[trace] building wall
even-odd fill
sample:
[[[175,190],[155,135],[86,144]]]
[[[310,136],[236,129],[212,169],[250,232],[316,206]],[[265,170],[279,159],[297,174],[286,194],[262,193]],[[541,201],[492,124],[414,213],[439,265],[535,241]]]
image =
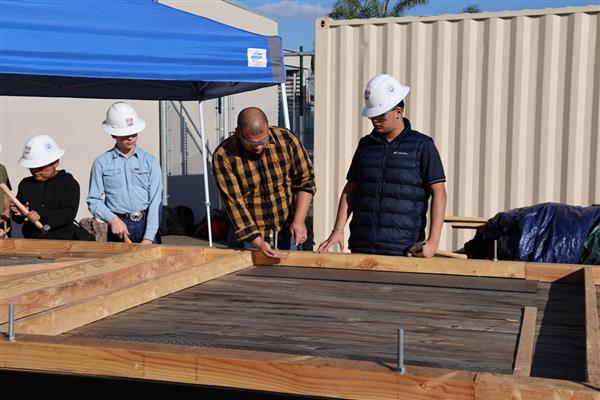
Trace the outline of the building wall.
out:
[[[369,120],[360,116],[363,89],[369,79],[377,73],[389,73],[411,88],[405,111],[414,128],[431,136],[437,145],[446,169],[448,200],[446,215],[491,217],[499,211],[549,201],[585,206],[600,202],[599,156],[600,102],[600,5],[587,7],[509,12],[340,21],[322,19],[316,20],[315,123],[315,166],[318,190],[314,208],[315,220],[324,222],[315,227],[316,241],[324,239],[333,227],[338,198],[345,183],[345,175],[358,141],[372,129]],[[453,233],[445,226],[441,248],[450,250],[459,247],[474,235],[473,231]]]
[[[104,119],[107,108],[118,99],[110,100],[23,97],[0,97],[0,160],[7,168],[12,185],[15,190],[19,181],[29,175],[29,171],[19,166],[17,161],[21,154],[25,142],[33,135],[42,133],[51,135],[67,152],[61,161],[61,167],[74,175],[81,187],[81,198],[77,219],[89,216],[85,201],[88,192],[90,168],[95,157],[112,146],[115,141],[101,129],[100,124]],[[204,16],[233,26],[260,34],[277,35],[277,22],[226,1],[216,0],[208,2],[201,0],[166,0],[161,3],[198,15]],[[147,122],[146,130],[139,136],[139,144],[146,150],[158,158],[160,149],[159,122],[159,103],[155,101],[128,101]],[[194,117],[198,118],[197,105],[190,111]],[[197,198],[198,203],[204,203],[203,198]]]
[[[247,9],[237,4],[224,0],[159,0],[160,3],[197,15],[203,16],[219,22],[245,30],[263,35],[278,35],[278,22],[255,11]]]

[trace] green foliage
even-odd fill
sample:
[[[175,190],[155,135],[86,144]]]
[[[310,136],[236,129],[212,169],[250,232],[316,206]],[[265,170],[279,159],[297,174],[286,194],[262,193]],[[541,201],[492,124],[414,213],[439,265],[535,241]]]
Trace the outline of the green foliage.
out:
[[[335,19],[353,19],[376,18],[399,16],[403,15],[405,11],[418,5],[427,4],[429,0],[398,0],[394,1],[386,0],[337,0],[329,17]]]
[[[472,4],[463,8],[462,12],[465,13],[478,13],[482,12],[481,8],[476,4]]]

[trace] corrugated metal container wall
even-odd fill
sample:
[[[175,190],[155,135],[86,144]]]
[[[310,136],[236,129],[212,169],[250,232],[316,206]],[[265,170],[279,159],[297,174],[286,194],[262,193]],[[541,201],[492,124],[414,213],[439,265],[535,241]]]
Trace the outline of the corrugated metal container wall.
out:
[[[491,217],[498,211],[549,201],[580,205],[600,204],[600,183],[597,172],[600,168],[600,142],[598,138],[600,123],[600,6],[509,12],[339,21],[320,19],[316,21],[315,122],[315,167],[318,189],[314,209],[316,242],[325,239],[333,227],[338,198],[345,183],[345,175],[359,139],[371,130],[370,120],[360,116],[363,89],[369,79],[377,73],[388,73],[410,87],[405,113],[414,128],[431,136],[439,149],[446,170],[448,199],[446,215]],[[440,249],[456,249],[473,236],[474,231],[453,232],[445,225]]]

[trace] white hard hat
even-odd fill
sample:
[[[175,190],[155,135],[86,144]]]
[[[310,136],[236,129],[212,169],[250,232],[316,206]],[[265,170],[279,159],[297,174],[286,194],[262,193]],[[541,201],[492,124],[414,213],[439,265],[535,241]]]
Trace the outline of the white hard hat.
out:
[[[364,107],[362,111],[362,115],[368,118],[374,117],[385,113],[393,108],[405,98],[410,91],[410,87],[401,85],[394,77],[387,74],[379,74],[370,79],[366,86],[364,93]]]
[[[61,158],[65,154],[65,150],[61,149],[51,137],[47,135],[37,135],[30,138],[26,143],[24,147],[22,156],[18,161],[21,166],[27,168],[35,168],[45,166],[54,162]]]
[[[117,102],[110,106],[107,112],[105,121],[102,122],[103,129],[108,133],[115,136],[128,136],[143,131],[146,125],[145,121],[138,116],[134,108],[123,102]]]

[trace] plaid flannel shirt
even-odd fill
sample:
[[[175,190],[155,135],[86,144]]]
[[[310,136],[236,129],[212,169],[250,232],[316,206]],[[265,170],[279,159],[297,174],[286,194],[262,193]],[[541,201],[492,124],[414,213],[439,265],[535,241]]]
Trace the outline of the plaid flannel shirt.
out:
[[[300,190],[314,195],[316,189],[312,165],[304,148],[296,136],[285,128],[269,127],[270,140],[263,152],[257,156],[246,151],[235,135],[225,140],[213,153],[213,172],[227,216],[235,231],[236,237],[242,241],[250,241],[257,237],[281,230],[293,219],[294,195]]]

